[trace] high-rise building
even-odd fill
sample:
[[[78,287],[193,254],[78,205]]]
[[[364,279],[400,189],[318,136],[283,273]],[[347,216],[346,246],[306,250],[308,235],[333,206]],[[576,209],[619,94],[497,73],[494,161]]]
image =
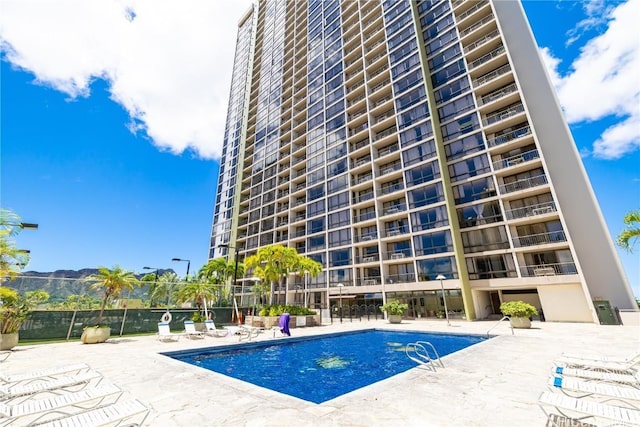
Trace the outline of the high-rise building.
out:
[[[426,317],[442,314],[444,296],[450,311],[471,320],[498,314],[501,301],[523,300],[543,309],[546,320],[598,322],[597,305],[633,309],[635,302],[520,3],[516,1],[427,0],[423,1],[260,0],[240,19],[233,76],[213,222],[210,257],[238,255],[240,260],[266,245],[283,244],[322,263],[325,271],[316,277],[289,275],[276,291],[279,301],[325,308],[339,297],[349,305],[369,305],[395,298],[410,304],[409,316]],[[251,301],[251,280],[243,278],[235,289],[243,305]]]

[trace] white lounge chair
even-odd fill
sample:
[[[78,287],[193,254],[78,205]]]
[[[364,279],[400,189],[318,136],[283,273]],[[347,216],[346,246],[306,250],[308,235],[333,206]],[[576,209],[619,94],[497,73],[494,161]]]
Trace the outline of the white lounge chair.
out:
[[[602,421],[620,423],[623,425],[640,425],[640,410],[602,403],[596,402],[590,399],[569,397],[564,394],[555,392],[545,391],[540,395],[538,401],[539,405],[543,411],[548,416],[552,414],[544,408],[551,407],[560,414],[573,420],[581,420],[592,418],[598,422]]]
[[[90,370],[71,376],[63,376],[45,381],[34,381],[26,384],[20,383],[12,383],[0,384],[0,401],[9,402],[21,397],[34,395],[45,392],[57,394],[61,391],[68,390],[77,391],[83,389],[91,382],[97,385],[102,379],[102,375],[94,370]]]
[[[242,325],[237,326],[225,326],[224,329],[228,331],[230,335],[234,335],[239,337],[239,341],[246,339],[250,341],[252,337],[257,337],[260,332],[260,329],[255,327],[249,327]]]
[[[640,360],[640,351],[630,355],[626,357],[614,357],[605,355],[595,354],[562,353],[561,358],[565,358],[570,359],[586,361],[596,361],[618,363],[629,363],[634,362]]]
[[[184,333],[187,338],[192,339],[201,339],[205,337],[204,333],[195,329],[195,323],[192,321],[184,321],[185,332]]]
[[[561,366],[576,367],[580,367],[585,369],[589,369],[613,371],[627,371],[640,368],[640,354],[630,358],[610,358],[604,357],[597,359],[591,358],[597,356],[589,356],[581,358],[576,355],[563,354],[556,360],[556,364]]]
[[[113,384],[105,384],[94,387],[89,387],[80,391],[66,393],[49,398],[29,399],[21,403],[15,404],[0,402],[0,426],[4,427],[16,423],[20,425],[32,425],[66,416],[70,416],[82,411],[94,409],[107,403],[116,403],[122,394],[122,390]]]
[[[640,410],[640,389],[628,386],[620,385],[598,381],[587,380],[573,377],[556,377],[554,376],[549,379],[549,388],[560,391],[571,397],[585,397],[590,396],[602,402],[613,399],[626,402],[630,406]]]
[[[42,424],[39,426],[56,427],[75,427],[80,426],[84,427],[101,426],[139,426],[143,424],[149,412],[148,408],[140,402],[136,400],[120,402],[114,404],[81,413]],[[140,421],[133,421],[138,417]]]
[[[0,362],[4,362],[12,353],[10,350],[2,350],[4,351],[0,351]]]
[[[640,372],[620,373],[586,369],[558,366],[553,366],[552,373],[557,376],[565,376],[582,378],[592,380],[596,380],[613,383],[628,384],[636,387],[640,387]]]
[[[229,330],[225,329],[217,329],[213,320],[207,320],[203,323],[205,323],[205,329],[206,327],[205,333],[206,335],[216,337],[223,337],[228,336],[229,332]]]
[[[80,363],[78,364],[74,364],[58,366],[45,369],[32,371],[20,374],[10,375],[0,374],[0,382],[9,383],[15,383],[36,380],[52,379],[61,375],[71,375],[90,370],[90,367],[86,364]]]
[[[157,339],[163,342],[167,342],[178,341],[183,334],[177,333],[172,333],[170,330],[169,323],[160,322],[158,325],[158,332]]]

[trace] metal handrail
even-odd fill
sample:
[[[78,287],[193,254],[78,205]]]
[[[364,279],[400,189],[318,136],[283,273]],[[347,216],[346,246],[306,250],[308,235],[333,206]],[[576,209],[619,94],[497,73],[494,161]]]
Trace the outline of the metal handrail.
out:
[[[490,331],[497,327],[502,321],[506,319],[508,320],[510,319],[509,316],[503,316],[496,324],[487,331],[487,336],[489,336]],[[510,324],[512,335],[515,335],[513,326]]]
[[[433,351],[436,357],[434,358],[439,362],[441,367],[444,368],[444,365],[437,351],[433,345],[432,343],[425,341],[417,341],[416,344],[425,345],[429,346]]]
[[[420,365],[427,366],[435,372],[437,368],[435,364],[436,360],[439,362],[441,367],[444,368],[443,362],[441,360],[434,346],[430,342],[424,341],[419,341],[414,343],[410,343],[405,346],[405,353],[408,358]],[[425,345],[431,348],[435,355],[433,359],[425,347]]]

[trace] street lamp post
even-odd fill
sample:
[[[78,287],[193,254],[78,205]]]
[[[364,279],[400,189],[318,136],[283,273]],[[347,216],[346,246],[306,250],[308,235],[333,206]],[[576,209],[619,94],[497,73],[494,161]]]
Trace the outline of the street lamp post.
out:
[[[308,283],[309,272],[305,270],[304,274],[305,278],[304,285],[304,307],[307,308],[308,308],[308,294],[309,290]]]
[[[144,268],[143,266],[143,270],[155,270],[155,282],[157,285],[158,279],[158,271],[159,269],[157,268],[145,266]]]
[[[5,220],[4,218],[0,218],[0,225],[3,229],[8,230],[13,235],[13,231],[8,227],[17,227],[21,229],[37,230],[39,225],[35,223],[17,222],[19,221]],[[27,257],[27,261],[23,263],[15,263],[21,270],[26,266],[28,262],[28,258]],[[18,251],[28,257],[30,253],[30,250],[19,249]],[[4,277],[0,277],[0,285],[1,287]]]
[[[238,314],[238,310],[235,298],[235,288],[237,279],[238,267],[238,249],[227,244],[222,244],[218,246],[221,248],[233,249],[235,254],[234,259],[235,266],[234,267],[234,273],[232,287],[232,297],[233,307],[235,311],[237,321],[240,323],[240,320]]]
[[[340,321],[342,324],[343,320],[342,301],[342,289],[344,286],[344,284],[340,283],[337,285],[339,289],[339,301],[340,317]]]
[[[187,262],[187,268],[186,272],[185,281],[188,281],[189,277],[190,264],[190,260],[186,259],[176,258],[172,258],[172,261],[175,262]]]
[[[144,268],[143,266],[143,270],[155,270],[155,286],[158,286],[159,279],[158,272],[159,268],[145,266]],[[169,285],[167,292],[167,311],[169,311],[170,295],[170,291],[171,287]]]
[[[440,274],[435,278],[440,281],[440,286],[441,284],[443,302],[445,314],[448,326],[451,326],[449,319],[448,311],[447,306],[445,292],[443,284],[443,280],[447,278],[444,275]]]

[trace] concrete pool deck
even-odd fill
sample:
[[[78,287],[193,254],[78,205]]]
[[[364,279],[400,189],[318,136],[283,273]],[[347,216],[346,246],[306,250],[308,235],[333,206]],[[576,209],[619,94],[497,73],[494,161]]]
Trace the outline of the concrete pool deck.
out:
[[[155,336],[114,337],[104,344],[85,345],[75,342],[18,346],[8,359],[0,364],[0,372],[8,374],[73,363],[84,362],[102,373],[107,380],[121,387],[125,392],[125,397],[138,399],[151,409],[144,425],[151,426],[466,426],[544,426],[547,419],[537,403],[538,396],[546,387],[554,360],[563,352],[604,354],[623,357],[640,350],[640,326],[610,326],[587,324],[534,322],[529,330],[516,329],[513,336],[507,322],[503,322],[490,331],[494,338],[444,357],[445,368],[435,372],[419,367],[320,404],[315,404],[259,387],[163,356],[161,352],[238,343],[237,337],[207,338],[200,340],[181,339],[177,342],[158,342]],[[450,327],[443,321],[415,319],[394,326],[383,320],[343,321],[320,327],[291,329],[292,336],[304,336],[371,328],[478,334],[483,334],[496,325],[496,321],[452,321]],[[259,335],[254,341],[281,340],[268,331]]]

